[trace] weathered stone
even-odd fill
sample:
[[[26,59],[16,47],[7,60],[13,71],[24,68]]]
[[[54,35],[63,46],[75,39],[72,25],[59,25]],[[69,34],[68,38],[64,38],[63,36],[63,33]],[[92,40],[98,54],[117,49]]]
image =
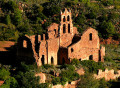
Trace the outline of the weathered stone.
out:
[[[40,83],[45,83],[46,77],[44,73],[38,73],[36,74],[35,75],[35,76],[39,76],[40,78]]]
[[[117,73],[116,75],[113,69],[110,70],[106,69],[104,70],[106,71],[102,71],[101,69],[99,69],[98,74],[94,74],[94,77],[97,79],[105,78],[106,81],[113,80],[119,77],[120,77],[120,70],[117,71]]]
[[[44,64],[54,64],[52,65],[62,64],[66,63],[69,64],[71,60],[75,58],[81,60],[93,60],[97,62],[100,61],[104,61],[103,58],[105,55],[105,48],[103,47],[100,48],[98,33],[95,29],[91,28],[86,29],[86,31],[84,31],[82,35],[80,34],[78,34],[77,28],[73,26],[71,12],[71,10],[66,8],[64,12],[61,11],[61,20],[60,24],[53,23],[48,27],[48,31],[46,34],[38,35],[27,36],[27,35],[24,36],[19,38],[18,41],[18,53],[17,51],[18,58],[30,58],[34,58],[38,66],[40,66]],[[28,59],[30,60],[32,59]]]

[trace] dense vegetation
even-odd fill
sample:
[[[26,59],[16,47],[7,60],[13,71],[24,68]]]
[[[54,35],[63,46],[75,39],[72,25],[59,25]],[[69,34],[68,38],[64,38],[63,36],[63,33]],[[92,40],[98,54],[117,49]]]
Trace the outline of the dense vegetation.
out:
[[[72,16],[74,25],[77,27],[79,32],[85,31],[84,30],[88,27],[92,27],[98,30],[99,32],[99,36],[103,38],[107,38],[112,36],[115,40],[116,39],[120,38],[120,33],[119,35],[120,27],[120,6],[120,1],[118,0],[16,0],[0,0],[0,40],[12,40],[16,41],[18,37],[26,34],[30,35],[37,34],[45,33],[47,31],[46,28],[53,22],[59,23],[60,21],[60,10],[64,9],[65,8],[70,8],[72,11]],[[22,4],[22,5],[20,4],[21,2]]]
[[[92,27],[99,31],[99,36],[102,38],[106,38],[113,37],[113,39],[118,40],[120,37],[120,1],[118,0],[0,0],[0,40],[8,40],[17,41],[18,37],[27,34],[29,35],[45,33],[47,32],[47,28],[50,24],[54,22],[59,23],[60,21],[60,10],[62,10],[65,8],[70,8],[72,11],[73,24],[77,27],[79,32],[81,33],[88,27]],[[51,84],[56,85],[56,84],[60,84],[64,85],[67,81],[70,82],[74,80],[78,80],[79,78],[83,81],[78,82],[78,88],[118,88],[118,84],[120,83],[119,79],[115,81],[106,82],[104,79],[98,80],[94,79],[93,76],[94,73],[97,73],[97,70],[100,69],[104,70],[106,67],[110,69],[114,69],[116,70],[120,69],[120,45],[105,45],[106,47],[106,54],[105,61],[106,62],[102,63],[101,62],[97,63],[93,61],[82,61],[82,62],[75,59],[74,58],[70,65],[57,66],[49,65],[44,65],[38,68],[35,64],[33,65],[27,65],[23,62],[12,67],[12,65],[4,65],[0,64],[0,80],[4,80],[5,81],[3,85],[0,88],[48,88],[50,83]],[[35,77],[35,73],[38,73],[36,72],[41,72],[46,73],[47,78],[46,83],[40,84],[39,83],[39,77]],[[84,68],[86,72],[84,76],[80,76],[77,72],[76,74],[76,69],[82,68],[80,67]],[[61,75],[58,77],[54,76],[52,72],[57,72]],[[20,2],[24,4],[20,6]]]

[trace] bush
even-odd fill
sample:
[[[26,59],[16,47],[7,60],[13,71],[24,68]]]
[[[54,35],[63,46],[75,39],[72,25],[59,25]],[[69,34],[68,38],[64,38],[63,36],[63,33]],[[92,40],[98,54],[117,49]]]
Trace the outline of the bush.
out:
[[[1,80],[5,80],[9,78],[10,77],[10,73],[9,70],[5,69],[6,68],[1,68],[0,71],[0,78]]]
[[[68,80],[66,77],[62,77],[61,80],[61,84],[64,85],[65,85]]]
[[[97,62],[89,60],[86,60],[79,62],[84,66],[88,68],[89,68],[89,72],[93,73],[97,73],[98,69],[100,69],[104,70],[105,69],[102,62]]]
[[[56,77],[52,79],[52,81],[53,85],[60,84],[60,78],[58,77]]]
[[[80,65],[80,61],[77,59],[73,59],[71,62],[72,65],[78,66],[79,63]]]
[[[99,88],[99,81],[98,80],[94,78],[92,74],[86,74],[83,76],[81,76],[81,80],[82,81],[78,82],[77,88]]]

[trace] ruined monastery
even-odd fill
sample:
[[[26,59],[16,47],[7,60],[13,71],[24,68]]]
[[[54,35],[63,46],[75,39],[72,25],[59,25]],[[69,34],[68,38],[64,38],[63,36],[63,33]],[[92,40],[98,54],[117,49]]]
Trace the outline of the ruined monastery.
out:
[[[38,35],[26,36],[28,35],[23,36],[18,39],[18,45],[17,54],[20,59],[24,59],[23,58],[29,62],[31,58],[32,59],[36,62],[38,66],[40,66],[44,64],[51,64],[55,65],[67,63],[68,64],[70,63],[73,58],[77,59],[81,61],[84,60],[93,60],[97,62],[100,61],[104,61],[103,57],[105,56],[105,47],[101,46],[100,45],[98,33],[95,29],[91,28],[87,28],[82,34],[78,33],[77,28],[73,26],[71,12],[71,10],[66,8],[64,12],[61,11],[61,20],[59,24],[53,23],[46,29],[48,30],[46,34]]]

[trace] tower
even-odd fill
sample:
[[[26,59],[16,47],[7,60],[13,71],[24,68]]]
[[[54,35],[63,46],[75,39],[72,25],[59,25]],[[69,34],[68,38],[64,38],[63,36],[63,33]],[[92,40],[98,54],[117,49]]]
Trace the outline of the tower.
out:
[[[73,36],[73,26],[72,21],[71,10],[70,9],[66,9],[66,7],[64,12],[61,11],[61,16],[60,29],[60,36],[61,36],[67,33],[72,33]]]

